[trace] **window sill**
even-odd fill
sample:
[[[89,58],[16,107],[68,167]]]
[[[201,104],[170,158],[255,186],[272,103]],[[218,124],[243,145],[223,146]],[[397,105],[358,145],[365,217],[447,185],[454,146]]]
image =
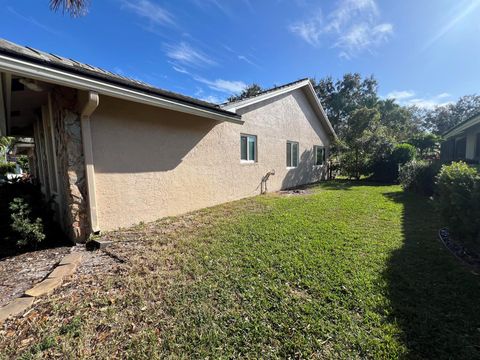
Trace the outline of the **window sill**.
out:
[[[240,164],[245,165],[252,165],[258,163],[255,161],[246,160],[242,160],[241,159]]]
[[[287,166],[286,169],[288,170],[295,169],[299,166],[289,166],[291,167]]]

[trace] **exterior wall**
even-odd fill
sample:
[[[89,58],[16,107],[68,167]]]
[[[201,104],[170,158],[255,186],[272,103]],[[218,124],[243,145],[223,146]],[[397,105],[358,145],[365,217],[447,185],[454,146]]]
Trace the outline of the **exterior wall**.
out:
[[[468,128],[460,134],[447,138],[442,144],[441,155],[441,159],[444,161],[462,160],[471,161],[480,161],[480,151],[477,150],[477,148],[480,144],[477,145],[477,135],[480,134],[480,125],[478,124]],[[462,139],[465,139],[465,156],[458,156],[459,151],[463,153],[463,149],[458,149],[459,144],[462,144]]]
[[[187,212],[196,209],[259,194],[263,177],[272,169],[276,173],[268,179],[268,190],[272,191],[317,181],[326,177],[326,166],[314,167],[313,145],[329,146],[329,139],[301,88],[261,104],[242,109],[244,124],[222,123],[193,116],[101,96],[99,106],[92,116],[91,124],[99,225],[103,231]],[[240,134],[257,135],[258,162],[251,164],[240,163]],[[299,141],[299,166],[294,169],[286,169],[286,140]]]

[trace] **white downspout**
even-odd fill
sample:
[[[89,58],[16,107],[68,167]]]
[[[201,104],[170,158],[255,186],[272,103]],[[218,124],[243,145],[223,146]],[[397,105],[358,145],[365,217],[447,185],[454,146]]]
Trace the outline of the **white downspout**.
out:
[[[86,181],[88,197],[89,219],[92,233],[97,233],[100,231],[98,223],[96,195],[95,178],[95,172],[93,158],[93,152],[91,130],[91,121],[90,117],[99,105],[99,94],[90,90],[87,94],[87,99],[81,110],[81,121],[82,139],[85,163]]]

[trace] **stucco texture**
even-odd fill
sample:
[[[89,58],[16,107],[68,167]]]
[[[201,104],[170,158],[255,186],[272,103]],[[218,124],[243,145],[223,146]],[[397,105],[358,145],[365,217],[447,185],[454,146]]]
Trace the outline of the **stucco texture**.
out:
[[[268,179],[268,191],[274,191],[320,180],[326,176],[326,167],[314,166],[314,145],[329,146],[329,138],[302,89],[297,90],[240,110],[245,124],[223,123],[176,112],[101,96],[99,107],[93,115],[91,123],[99,226],[104,231],[178,214],[242,198],[260,194],[262,178],[272,169],[276,173]],[[245,164],[240,161],[240,134],[257,135],[258,160],[252,164]],[[299,142],[299,164],[297,168],[286,169],[286,140]]]

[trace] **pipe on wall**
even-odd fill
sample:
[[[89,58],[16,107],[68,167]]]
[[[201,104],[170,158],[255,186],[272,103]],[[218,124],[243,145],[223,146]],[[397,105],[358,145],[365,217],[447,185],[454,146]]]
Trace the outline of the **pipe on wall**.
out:
[[[82,139],[85,165],[86,179],[88,198],[88,205],[90,226],[93,233],[98,233],[100,230],[98,222],[96,194],[95,179],[95,172],[93,158],[93,152],[91,130],[91,116],[98,106],[99,104],[99,97],[98,93],[91,91],[84,93],[80,93],[81,97],[83,98],[80,115],[81,115],[81,121]]]

